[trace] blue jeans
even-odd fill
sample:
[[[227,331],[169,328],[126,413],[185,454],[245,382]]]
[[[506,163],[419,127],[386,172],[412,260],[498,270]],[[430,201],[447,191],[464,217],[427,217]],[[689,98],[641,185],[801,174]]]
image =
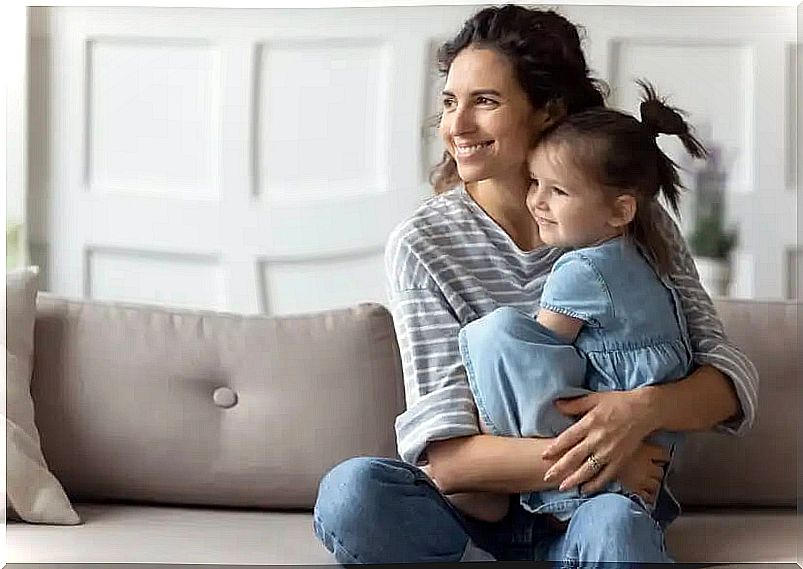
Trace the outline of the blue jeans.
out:
[[[512,498],[509,514],[499,523],[487,523],[463,516],[451,505],[422,470],[401,461],[383,458],[360,457],[350,459],[336,466],[321,481],[314,513],[314,532],[340,564],[451,562],[488,559],[500,560],[555,561],[559,568],[629,568],[634,563],[673,562],[666,553],[663,530],[638,503],[623,495],[607,493],[594,496],[578,507],[565,529],[554,524],[551,517],[527,512]]]

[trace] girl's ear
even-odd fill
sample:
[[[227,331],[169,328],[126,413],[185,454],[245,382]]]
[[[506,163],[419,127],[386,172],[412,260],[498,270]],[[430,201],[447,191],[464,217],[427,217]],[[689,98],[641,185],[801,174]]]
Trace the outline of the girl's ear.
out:
[[[635,197],[630,194],[623,194],[615,198],[612,208],[612,214],[608,224],[617,228],[623,227],[632,222],[636,214],[637,208],[637,202]]]

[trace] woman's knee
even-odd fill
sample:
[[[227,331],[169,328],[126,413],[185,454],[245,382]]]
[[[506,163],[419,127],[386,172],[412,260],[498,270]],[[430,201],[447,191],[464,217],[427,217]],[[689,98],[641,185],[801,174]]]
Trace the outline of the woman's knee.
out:
[[[414,479],[414,474],[402,463],[388,459],[369,457],[355,457],[342,462],[330,470],[321,480],[315,508],[315,517],[328,525],[342,527],[365,521],[366,515],[370,516],[371,510],[381,511],[385,502],[394,498],[390,495],[394,486],[387,483],[411,483]]]
[[[640,505],[626,496],[614,493],[604,493],[592,498],[578,507],[571,520],[567,531],[576,543],[580,561],[594,561],[667,562],[671,561],[665,550],[663,531],[647,511]]]
[[[319,538],[340,563],[368,563],[458,561],[464,552],[469,538],[443,498],[424,474],[414,467],[396,460],[380,458],[361,457],[350,459],[334,467],[321,481],[314,513],[314,530]],[[397,532],[400,526],[408,529],[402,533]]]

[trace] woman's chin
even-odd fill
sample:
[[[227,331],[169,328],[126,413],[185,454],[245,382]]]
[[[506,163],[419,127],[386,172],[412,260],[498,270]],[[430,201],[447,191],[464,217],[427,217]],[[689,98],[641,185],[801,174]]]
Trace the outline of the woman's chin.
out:
[[[488,178],[487,173],[484,168],[475,166],[466,165],[462,166],[458,163],[457,169],[460,179],[465,183],[479,182]]]

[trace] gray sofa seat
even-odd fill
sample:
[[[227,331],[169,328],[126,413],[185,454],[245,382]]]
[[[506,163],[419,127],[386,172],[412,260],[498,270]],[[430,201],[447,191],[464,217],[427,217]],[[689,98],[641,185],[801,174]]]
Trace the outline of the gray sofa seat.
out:
[[[185,563],[285,565],[333,564],[332,557],[313,535],[311,514],[307,512],[275,512],[133,505],[77,504],[76,508],[84,521],[80,526],[34,526],[12,522],[7,528],[8,563]],[[801,530],[795,510],[727,510],[685,514],[672,524],[667,534],[667,545],[674,558],[681,562],[794,562],[797,556],[795,541]]]

